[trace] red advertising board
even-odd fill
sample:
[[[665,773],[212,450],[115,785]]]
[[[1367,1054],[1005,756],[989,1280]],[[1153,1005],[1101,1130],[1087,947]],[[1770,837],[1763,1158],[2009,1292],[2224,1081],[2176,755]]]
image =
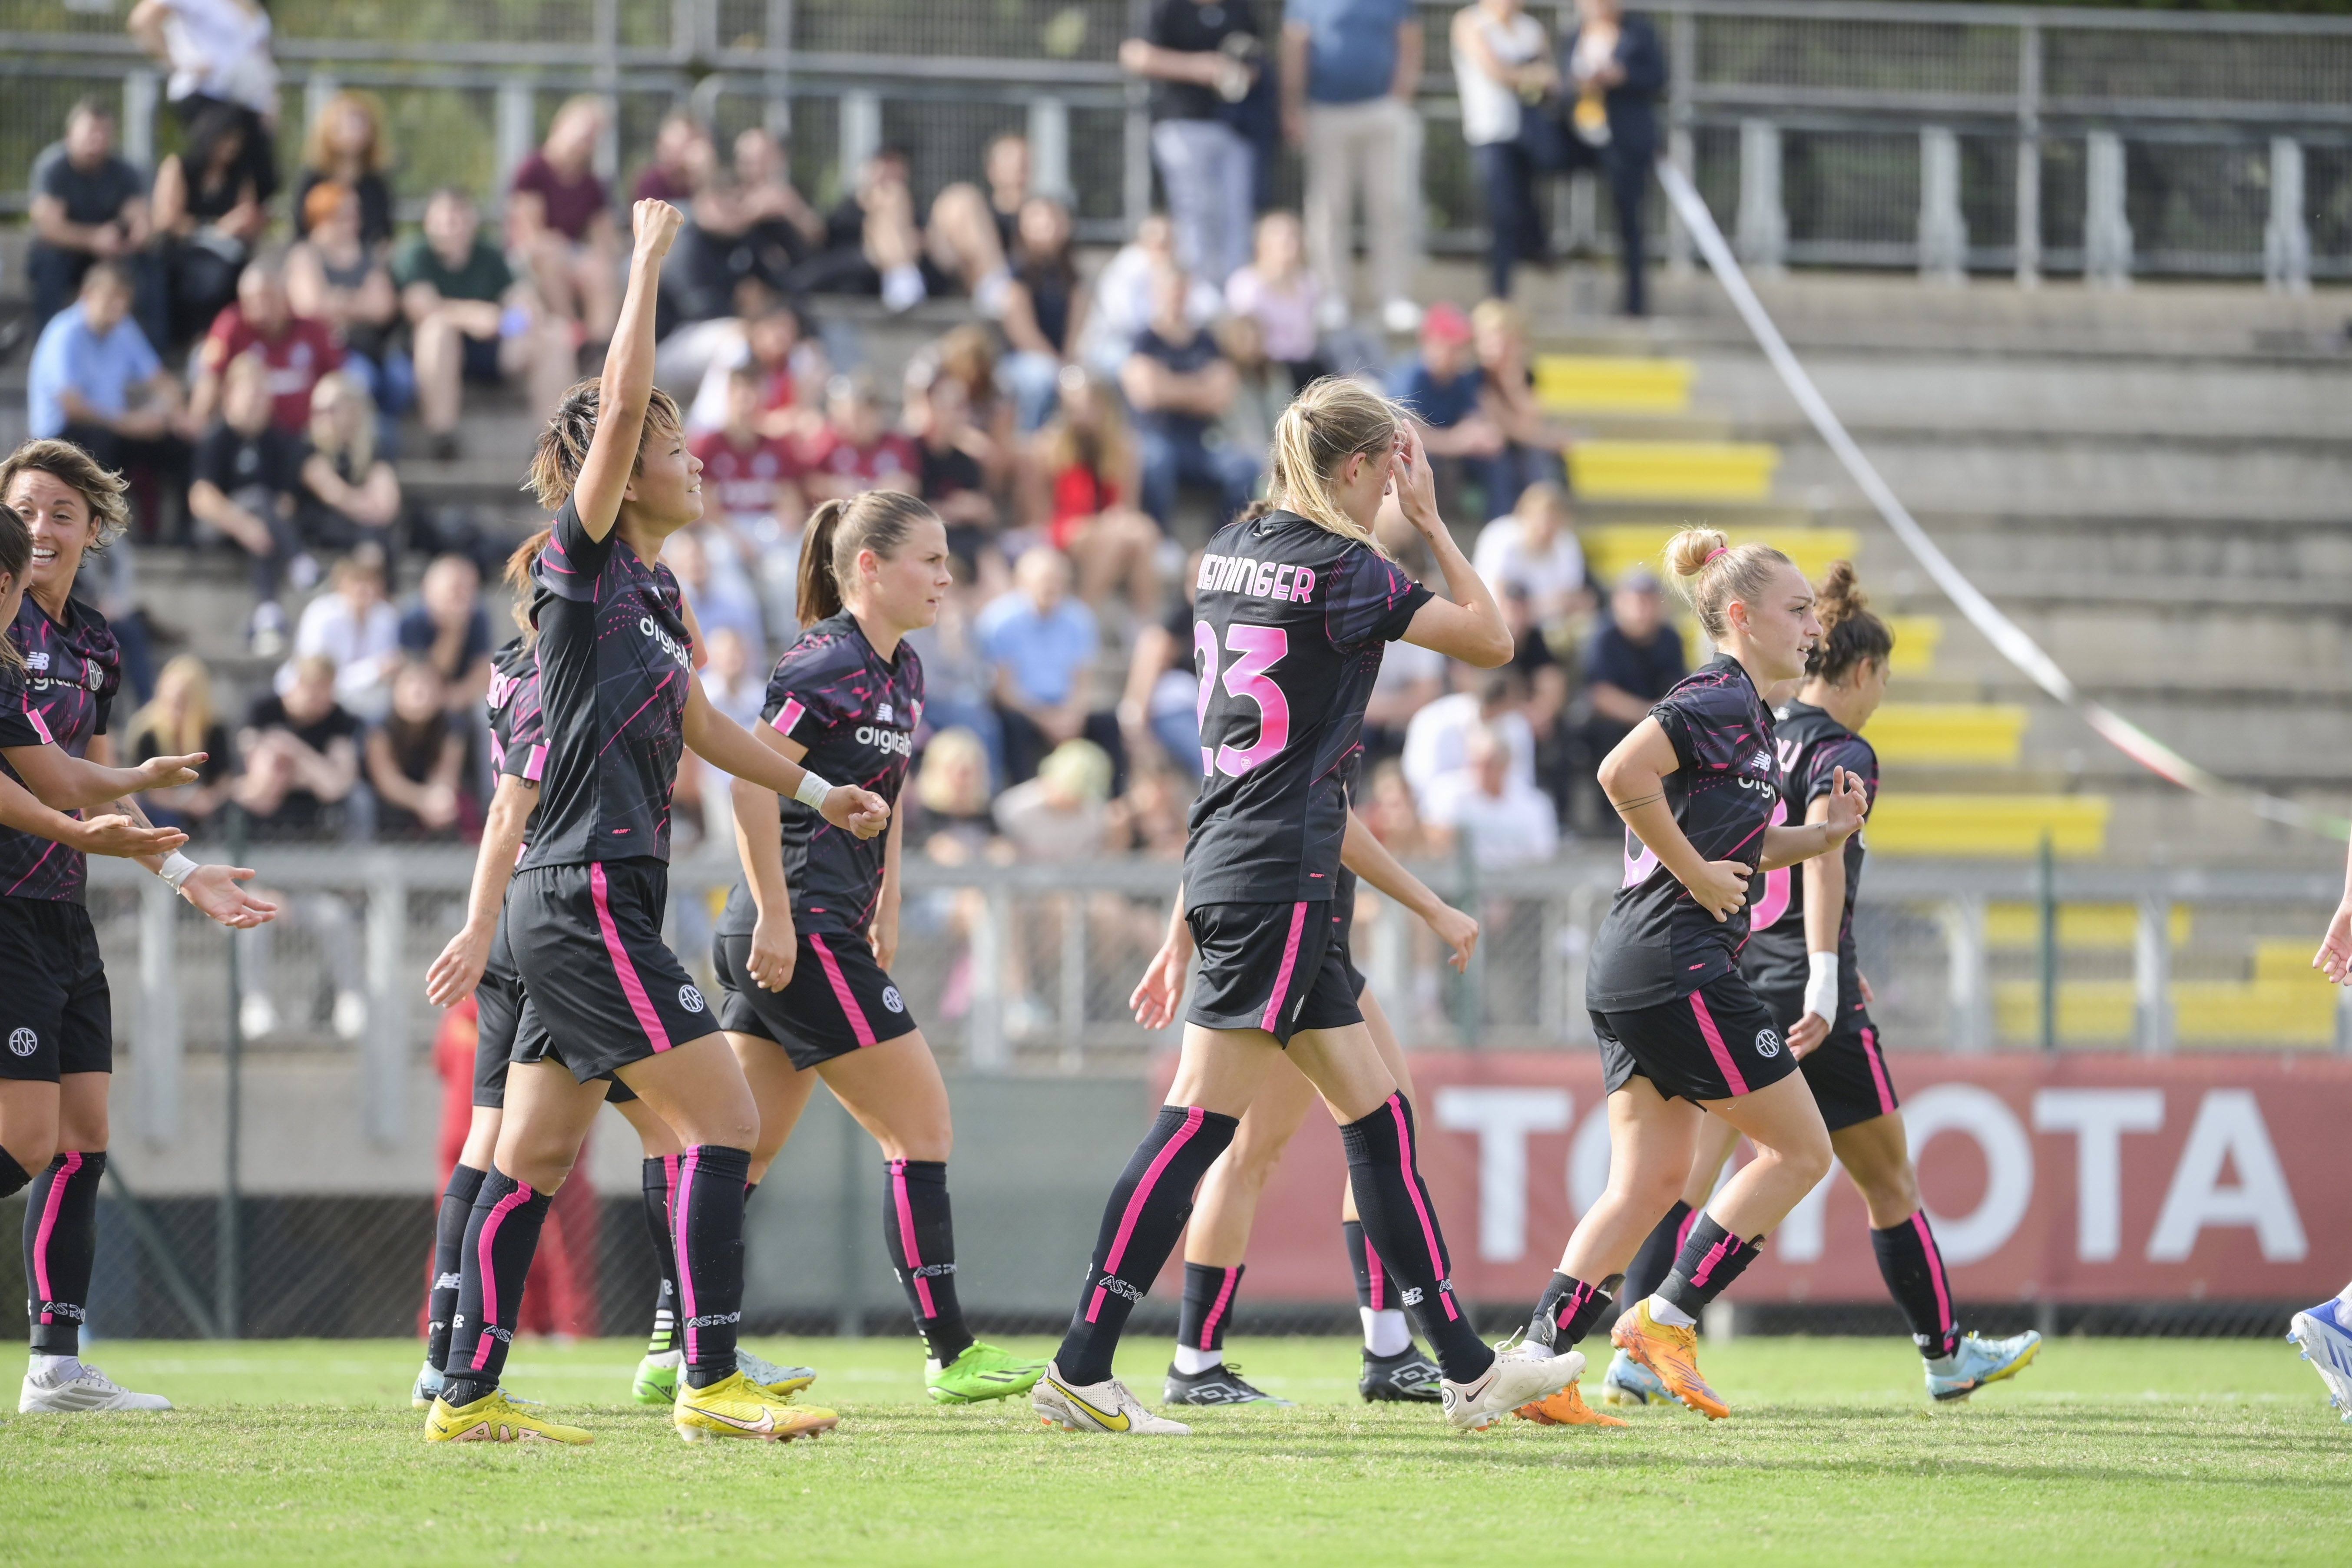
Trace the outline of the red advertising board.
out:
[[[2139,1056],[2068,1054],[2057,1057],[1895,1055],[1891,1059],[1927,1205],[1959,1295],[1973,1300],[2083,1301],[2319,1299],[2352,1277],[2352,1058],[2306,1056]],[[1573,1051],[1426,1053],[1413,1057],[1423,1172],[1437,1201],[1460,1294],[1479,1301],[1532,1299],[1548,1277],[1577,1216],[1606,1185],[1609,1143],[1596,1055]],[[1260,1300],[1335,1301],[1349,1294],[1349,1266],[1336,1220],[1345,1167],[1335,1131],[1318,1111],[1294,1142],[1260,1206],[1248,1256],[1250,1295]],[[1836,1170],[1778,1230],[1732,1294],[1747,1300],[1873,1301],[1884,1298],[1861,1197]]]

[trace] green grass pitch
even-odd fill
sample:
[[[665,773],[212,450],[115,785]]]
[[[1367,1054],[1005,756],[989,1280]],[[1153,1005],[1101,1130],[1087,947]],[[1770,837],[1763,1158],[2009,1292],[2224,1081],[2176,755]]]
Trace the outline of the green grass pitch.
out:
[[[1228,1346],[1254,1380],[1301,1407],[1197,1412],[1189,1441],[1086,1437],[1041,1427],[1023,1400],[946,1410],[925,1403],[910,1341],[760,1340],[762,1353],[821,1369],[808,1400],[841,1409],[842,1428],[814,1443],[683,1445],[656,1412],[625,1404],[635,1343],[519,1346],[507,1382],[595,1430],[593,1447],[425,1447],[405,1394],[418,1354],[408,1342],[125,1342],[92,1347],[91,1356],[125,1384],[168,1394],[182,1408],[163,1415],[7,1416],[0,1428],[0,1563],[2326,1563],[2352,1562],[2352,1429],[2338,1424],[2316,1379],[2284,1342],[2058,1341],[2019,1378],[1958,1406],[1930,1407],[1906,1341],[1745,1340],[1702,1351],[1710,1378],[1735,1405],[1732,1419],[1713,1426],[1678,1408],[1636,1411],[1627,1430],[1541,1428],[1512,1421],[1482,1435],[1452,1436],[1429,1406],[1365,1406],[1354,1395],[1355,1346],[1339,1339],[1247,1339]],[[1165,1345],[1136,1338],[1120,1362],[1131,1386],[1156,1394]]]

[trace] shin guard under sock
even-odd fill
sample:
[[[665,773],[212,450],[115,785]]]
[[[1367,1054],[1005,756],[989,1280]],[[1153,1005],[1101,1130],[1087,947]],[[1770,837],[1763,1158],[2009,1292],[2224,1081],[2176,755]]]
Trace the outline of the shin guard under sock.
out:
[[[1552,1347],[1555,1353],[1563,1353],[1585,1339],[1614,1303],[1605,1282],[1593,1286],[1555,1271],[1541,1296],[1526,1334],[1529,1342]]]
[[[1493,1352],[1478,1337],[1453,1294],[1449,1265],[1433,1205],[1416,1168],[1412,1108],[1401,1094],[1393,1094],[1371,1114],[1340,1128],[1357,1207],[1367,1240],[1399,1289],[1399,1304],[1415,1315],[1447,1378],[1458,1383],[1475,1382],[1492,1364]]]
[[[24,1228],[24,1248],[31,1350],[34,1354],[77,1355],[94,1263],[98,1190],[106,1167],[105,1152],[66,1152],[58,1153],[30,1184]]]
[[[1958,1336],[1948,1280],[1939,1251],[1924,1212],[1918,1212],[1896,1226],[1871,1231],[1873,1247],[1883,1279],[1911,1329],[1914,1340],[1924,1358],[1936,1359],[1950,1354]]]
[[[1697,1321],[1705,1306],[1715,1300],[1759,1254],[1764,1237],[1744,1239],[1728,1233],[1709,1215],[1702,1212],[1686,1237],[1667,1280],[1653,1294]]]
[[[641,1190],[643,1215],[658,1268],[659,1279],[653,1323],[646,1352],[648,1356],[662,1354],[677,1349],[677,1268],[676,1248],[670,1227],[670,1206],[677,1174],[679,1155],[645,1157],[641,1166]]]
[[[1179,1368],[1189,1373],[1206,1369],[1204,1364],[1184,1366],[1186,1359],[1212,1364],[1221,1359],[1223,1342],[1232,1319],[1237,1290],[1245,1268],[1189,1263],[1185,1263],[1185,1276],[1178,1333]]]
[[[1693,1224],[1695,1212],[1690,1205],[1678,1199],[1644,1239],[1624,1274],[1621,1298],[1627,1303],[1635,1303],[1658,1291],[1672,1270],[1683,1243]]]
[[[497,1387],[520,1314],[526,1281],[552,1196],[492,1168],[482,1179],[469,1215],[461,1253],[461,1280],[446,1362],[444,1399],[454,1407],[462,1407]]]
[[[427,1308],[427,1364],[437,1370],[445,1366],[451,1338],[451,1322],[457,1305],[462,1276],[462,1256],[473,1205],[487,1173],[461,1163],[455,1165],[446,1183],[437,1215]]]
[[[950,1207],[943,1162],[893,1160],[886,1163],[884,1224],[886,1248],[927,1348],[928,1358],[944,1367],[973,1342],[961,1313],[954,1279],[956,1269]]]
[[[32,1178],[5,1148],[0,1148],[0,1200],[12,1196],[29,1184]]]
[[[1239,1119],[1192,1107],[1165,1105],[1130,1159],[1108,1203],[1078,1307],[1055,1359],[1063,1378],[1082,1385],[1109,1378],[1117,1342],[1134,1305],[1141,1300],[1167,1260],[1192,1210],[1192,1198],[1202,1177],[1233,1140]]]
[[[743,1215],[750,1152],[720,1145],[698,1144],[679,1155],[679,1175],[671,1214],[679,1272],[680,1325],[684,1342],[686,1379],[690,1387],[707,1387],[734,1374],[743,1281]]]

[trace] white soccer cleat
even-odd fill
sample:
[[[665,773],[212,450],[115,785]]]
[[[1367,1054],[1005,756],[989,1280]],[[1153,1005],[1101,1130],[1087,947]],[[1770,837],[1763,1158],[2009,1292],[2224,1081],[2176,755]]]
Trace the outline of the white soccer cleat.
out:
[[[2297,1313],[2293,1319],[2288,1340],[2300,1347],[2304,1358],[2311,1363],[2329,1392],[2331,1405],[2341,1413],[2344,1422],[2352,1425],[2352,1312],[2339,1297]]]
[[[420,1368],[412,1388],[412,1408],[429,1410],[440,1394],[445,1380],[443,1372],[427,1362]]]
[[[1072,1384],[1062,1377],[1056,1363],[1051,1363],[1031,1391],[1032,1404],[1043,1422],[1070,1430],[1135,1436],[1190,1436],[1192,1427],[1150,1412],[1117,1377],[1089,1384]]]
[[[1545,1347],[1514,1338],[1496,1344],[1496,1361],[1483,1376],[1467,1385],[1444,1378],[1441,1383],[1444,1414],[1448,1423],[1458,1431],[1478,1431],[1525,1405],[1549,1397],[1580,1379],[1587,1363],[1581,1352],[1572,1350],[1554,1357]]]
[[[166,1411],[174,1407],[164,1396],[133,1392],[120,1387],[91,1363],[76,1360],[45,1373],[28,1371],[22,1383],[19,1413],[74,1413],[116,1411]]]

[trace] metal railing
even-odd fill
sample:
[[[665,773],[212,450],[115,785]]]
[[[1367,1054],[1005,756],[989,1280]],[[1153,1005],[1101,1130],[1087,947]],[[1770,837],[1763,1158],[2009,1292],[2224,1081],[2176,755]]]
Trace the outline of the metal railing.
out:
[[[1917,268],[1924,275],[2077,273],[2109,284],[2137,275],[2260,277],[2284,289],[2352,275],[2352,21],[2337,18],[1829,0],[1664,0],[1647,7],[1667,37],[1669,142],[1754,264]],[[609,170],[641,157],[661,112],[691,103],[727,132],[758,121],[793,135],[795,177],[823,199],[846,188],[858,160],[882,141],[910,147],[924,197],[950,179],[975,177],[980,146],[998,129],[1026,129],[1035,148],[1038,186],[1069,194],[1087,239],[1125,234],[1155,198],[1143,88],[1118,70],[1115,46],[1139,20],[1131,0],[1012,0],[946,6],[925,0],[683,0],[557,7],[476,0],[404,6],[285,0],[274,9],[289,102],[280,138],[294,153],[303,105],[345,84],[376,89],[392,107],[401,195],[412,202],[446,179],[495,192],[567,92],[605,92],[620,110],[604,153]],[[0,8],[0,169],[23,168],[80,91],[119,88],[128,147],[146,158],[172,140],[153,70],[110,14],[48,0],[14,0]],[[1460,135],[1445,35],[1452,4],[1424,5],[1431,70],[1423,84],[1425,232],[1433,249],[1461,250],[1480,244],[1478,202]],[[1554,202],[1556,235],[1572,248],[1613,250],[1582,176]],[[1654,213],[1669,261],[1687,263],[1685,240]],[[1296,199],[1296,157],[1284,157],[1276,195]],[[1572,6],[1531,6],[1555,31]]]

